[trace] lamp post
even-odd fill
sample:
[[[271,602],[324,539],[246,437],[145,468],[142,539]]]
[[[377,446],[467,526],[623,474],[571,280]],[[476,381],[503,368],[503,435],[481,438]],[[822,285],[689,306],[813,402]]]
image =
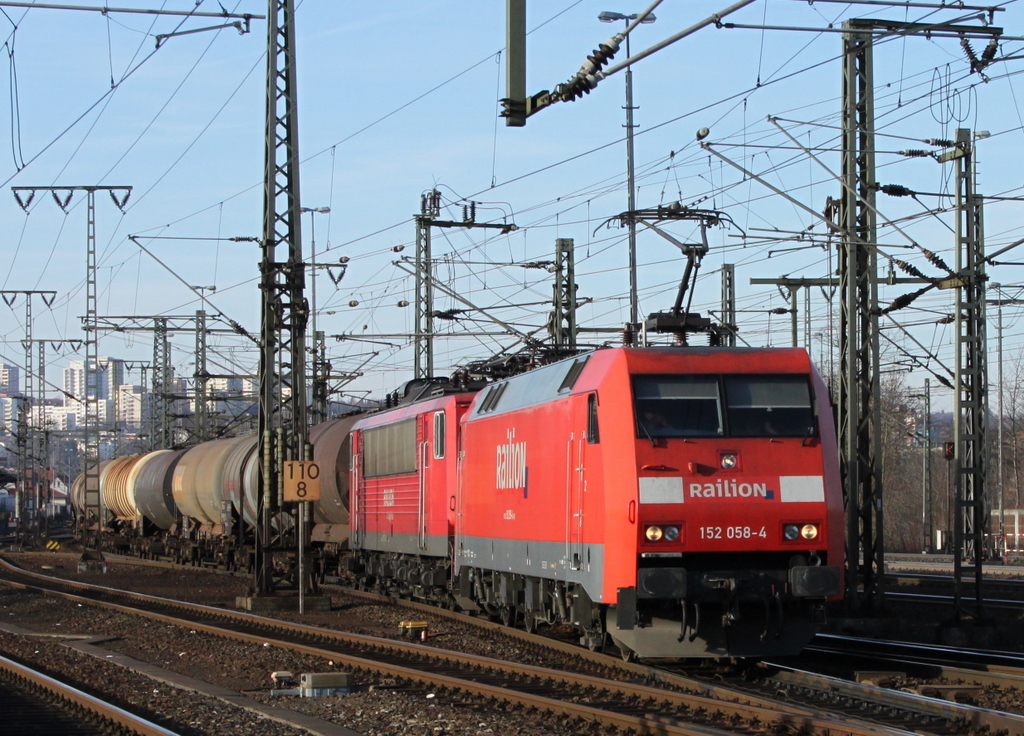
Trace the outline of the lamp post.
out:
[[[330,207],[318,207],[314,208],[306,207],[301,207],[300,212],[311,214],[311,250],[310,263],[312,271],[311,278],[311,321],[310,326],[311,334],[315,337],[317,328],[316,323],[317,314],[316,303],[316,289],[317,271],[315,237],[315,214],[329,214],[331,211]]]
[[[217,288],[216,285],[203,286],[193,285],[191,288],[199,292],[204,312],[206,311],[206,304],[207,292],[211,293],[215,292]]]
[[[627,209],[631,212],[635,211],[634,135],[632,87],[632,71],[630,65],[625,72],[626,106],[627,181],[628,195]],[[634,220],[630,218],[628,233],[630,296],[630,324],[635,325],[639,322],[638,303],[636,236],[636,225]],[[599,14],[598,19],[602,22],[624,21],[628,27],[629,22],[637,18],[637,14],[628,15],[611,11],[604,11]],[[649,14],[640,22],[645,23],[653,23],[657,19],[653,14]],[[629,36],[626,34],[626,58],[630,58],[630,47]]]

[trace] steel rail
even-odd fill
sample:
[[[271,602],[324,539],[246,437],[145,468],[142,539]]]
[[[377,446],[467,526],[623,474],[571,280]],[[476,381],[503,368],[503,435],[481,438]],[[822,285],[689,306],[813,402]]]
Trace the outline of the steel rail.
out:
[[[762,695],[752,688],[715,683],[669,670],[655,663],[621,662],[615,657],[586,649],[576,644],[504,626],[498,623],[423,603],[370,591],[358,590],[338,585],[326,585],[345,595],[378,603],[394,605],[472,626],[494,634],[502,635],[534,648],[571,655],[575,658],[611,670],[611,676],[631,675],[642,680],[695,693],[719,703],[738,703],[773,710],[782,710],[825,722],[835,715],[822,709]],[[881,697],[871,698],[872,689],[861,685],[855,685],[856,691],[846,695],[871,704],[884,703],[888,708],[891,696],[884,689]],[[121,555],[108,555],[108,559],[119,559],[127,563],[166,567],[170,564],[158,561],[141,561],[135,558]],[[809,681],[801,684],[809,689],[836,691],[835,680],[823,676],[816,689]],[[946,704],[941,702],[939,711],[924,709],[923,716],[930,718],[947,718],[948,714],[941,706]],[[918,708],[925,701],[904,702],[904,708]],[[862,725],[870,723],[863,719],[857,719]],[[972,710],[967,706],[968,716]]]
[[[813,651],[858,656],[896,661],[939,669],[943,677],[956,678],[978,673],[987,673],[1004,678],[1003,686],[1024,689],[1024,654],[971,648],[965,649],[943,645],[886,640],[871,640],[841,635],[830,634],[818,636],[807,649]]]
[[[928,679],[939,679],[979,686],[992,686],[1024,690],[1024,671],[995,666],[987,667],[983,670],[954,666],[938,661],[933,661],[926,658],[915,658],[911,655],[889,655],[868,651],[859,656],[863,661],[874,663],[879,671],[904,671],[908,674],[920,674]],[[846,656],[850,653],[842,648],[827,646],[810,646],[807,651],[813,654],[820,654],[826,657],[833,657],[838,654]]]
[[[502,701],[643,732],[703,736],[736,732],[690,723],[678,717],[650,713],[658,702],[686,710],[686,719],[702,713],[738,728],[733,719],[799,732],[824,736],[873,736],[909,732],[776,702],[770,707],[669,691],[576,673],[515,663],[414,644],[323,629],[260,616],[56,578],[13,567],[1,560],[4,570],[40,582],[39,586],[5,580],[4,584],[56,595],[77,602],[100,606],[125,613],[262,645],[269,643],[313,656],[329,659],[361,670],[375,672],[428,686],[448,688]],[[477,679],[487,672],[510,673],[533,682],[523,690],[537,690],[537,683],[553,683],[638,699],[647,713],[643,716],[598,708],[531,692],[511,690],[516,684],[493,685],[385,661],[381,657],[398,653],[425,659],[431,664],[472,668]],[[268,629],[276,635],[300,636],[359,646],[362,656],[288,640],[272,640],[267,631],[226,630],[210,618]],[[135,608],[129,605],[56,590],[44,586],[64,587],[128,598],[139,602],[169,607],[201,617],[194,619]],[[749,702],[749,694],[738,694]]]
[[[943,606],[952,607],[954,603],[953,595],[945,594],[931,594],[887,591],[887,597],[891,596],[893,601],[918,605]],[[988,609],[1019,613],[1022,606],[1022,600],[1003,600],[984,597],[984,604]],[[976,597],[964,595],[961,599],[968,604],[976,601]]]
[[[25,683],[34,689],[42,690],[51,696],[67,703],[103,721],[117,726],[139,736],[177,736],[176,732],[169,730],[60,681],[4,657],[0,657],[0,671],[13,678]]]
[[[760,696],[746,689],[734,687],[668,670],[656,663],[626,662],[613,655],[591,650],[574,643],[506,626],[490,620],[412,600],[323,582],[320,587],[335,590],[339,594],[380,604],[397,606],[477,628],[489,633],[506,637],[530,648],[569,655],[577,659],[606,669],[610,677],[632,676],[639,680],[685,691],[726,703],[738,702],[772,710],[782,710],[824,720],[830,717],[829,712],[815,708],[799,708],[793,703]],[[107,553],[107,559],[123,561],[127,564],[161,567],[177,567],[170,563]],[[205,571],[216,574],[222,571],[206,569]]]
[[[821,688],[823,681],[828,683],[832,694],[868,700],[889,708],[906,709],[966,726],[969,733],[985,732],[990,733],[1019,734],[1024,733],[1024,717],[983,708],[963,705],[912,693],[882,688],[830,677],[793,668],[780,666],[780,672],[774,676],[777,681],[804,687]]]

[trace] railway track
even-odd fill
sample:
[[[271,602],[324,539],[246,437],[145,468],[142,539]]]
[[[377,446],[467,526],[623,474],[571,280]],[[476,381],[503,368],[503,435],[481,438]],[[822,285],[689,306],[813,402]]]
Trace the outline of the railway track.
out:
[[[758,672],[753,681],[711,682],[649,664],[627,663],[562,642],[547,640],[535,643],[553,650],[572,648],[576,673],[518,664],[386,639],[360,636],[208,607],[109,590],[4,567],[4,578],[22,576],[21,585],[128,612],[255,643],[270,644],[329,659],[367,678],[385,678],[491,699],[578,720],[661,733],[732,733],[754,729],[797,730],[810,734],[871,734],[926,730],[932,733],[965,734],[984,728],[1011,734],[1024,734],[1024,718],[851,683],[847,684],[807,673],[780,670]],[[505,630],[505,634],[527,640],[528,633]],[[481,621],[482,628],[499,626]]]
[[[669,734],[694,734],[733,733],[756,727],[858,736],[877,734],[876,726],[846,723],[775,703],[755,704],[722,701],[703,694],[675,692],[634,682],[623,682],[577,672],[559,671],[442,650],[416,644],[343,633],[246,614],[77,583],[18,570],[5,564],[1,572],[6,583],[187,627],[256,644],[278,646],[329,660],[364,677],[388,677],[400,682],[458,691],[476,698],[484,698],[548,712],[584,722],[597,722],[618,728]]]
[[[907,572],[889,572],[883,577],[888,590],[898,590],[902,588],[919,588],[929,590],[936,589],[951,590],[954,582],[953,576],[933,573]],[[982,577],[982,584],[986,595],[1003,596],[1024,600],[1024,579],[1005,577],[996,575]],[[973,575],[963,577],[962,586],[966,592],[972,590],[974,586]]]
[[[0,657],[0,734],[18,734],[22,736],[174,736],[175,732],[171,731],[37,671],[4,657]]]
[[[819,635],[807,649],[805,661],[815,657],[823,669],[829,668],[838,655],[848,662],[857,663],[865,670],[901,672],[916,678],[957,682],[978,686],[994,686],[1006,689],[1024,690],[1024,657],[1020,654],[893,641],[870,640],[834,635]]]

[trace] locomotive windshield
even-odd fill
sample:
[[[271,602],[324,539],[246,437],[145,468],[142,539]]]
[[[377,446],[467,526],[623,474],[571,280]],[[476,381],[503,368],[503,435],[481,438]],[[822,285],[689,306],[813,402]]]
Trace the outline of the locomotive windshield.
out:
[[[802,375],[749,376],[739,375],[724,377],[729,430],[731,436],[764,436],[805,437],[812,431],[815,425],[808,380]]]
[[[723,435],[723,421],[718,380],[717,376],[637,376],[634,383],[638,436],[647,437],[719,436]]]
[[[651,439],[659,437],[757,437],[762,436],[805,437],[816,428],[807,376],[795,375],[732,375],[728,376],[634,376],[634,385],[637,437]]]

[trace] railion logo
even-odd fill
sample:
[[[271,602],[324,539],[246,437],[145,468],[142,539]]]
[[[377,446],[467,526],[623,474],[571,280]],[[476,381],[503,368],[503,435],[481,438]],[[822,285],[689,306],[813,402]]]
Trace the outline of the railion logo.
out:
[[[689,483],[688,488],[690,498],[763,498],[767,500],[774,500],[775,492],[767,488],[767,483],[739,483],[734,480],[719,480],[713,483]]]
[[[524,488],[526,484],[526,441],[515,442],[515,429],[508,429],[507,434],[507,443],[496,447],[496,489],[511,489]]]

